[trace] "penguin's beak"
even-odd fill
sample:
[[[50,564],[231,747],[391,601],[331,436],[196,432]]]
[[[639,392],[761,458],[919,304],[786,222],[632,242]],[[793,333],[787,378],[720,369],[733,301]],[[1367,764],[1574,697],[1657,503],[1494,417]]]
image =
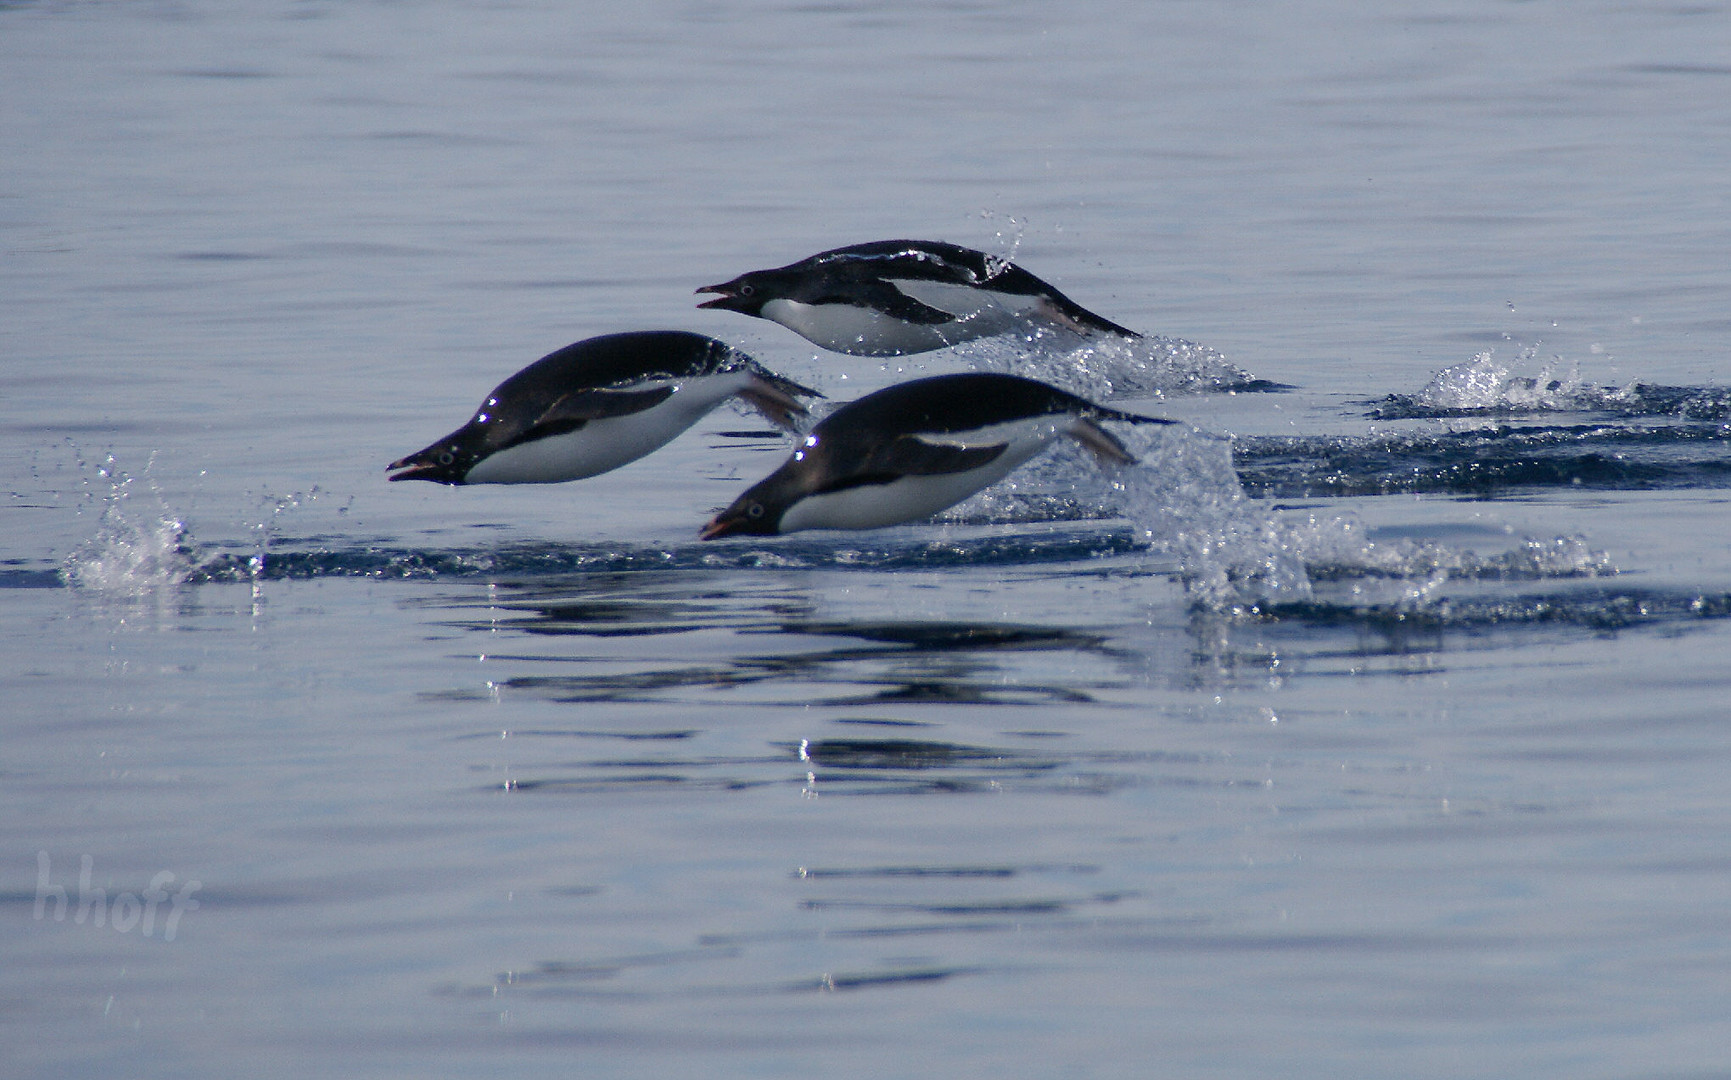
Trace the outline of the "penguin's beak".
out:
[[[725,514],[719,514],[705,525],[699,535],[699,540],[706,541],[729,535],[736,531],[741,523],[741,519],[736,517],[731,519]]]
[[[441,463],[439,454],[444,444],[440,443],[395,461],[386,468],[394,474],[388,477],[388,481],[421,480],[449,484],[461,484],[460,474],[453,473],[450,459]]]
[[[429,462],[418,461],[413,458],[405,458],[388,465],[386,470],[394,472],[387,479],[392,482],[404,480],[421,479],[434,479],[426,474],[436,471],[436,466]]]
[[[715,299],[699,302],[697,308],[704,309],[736,310],[739,299],[733,281],[699,288],[694,293],[699,294],[717,294]]]

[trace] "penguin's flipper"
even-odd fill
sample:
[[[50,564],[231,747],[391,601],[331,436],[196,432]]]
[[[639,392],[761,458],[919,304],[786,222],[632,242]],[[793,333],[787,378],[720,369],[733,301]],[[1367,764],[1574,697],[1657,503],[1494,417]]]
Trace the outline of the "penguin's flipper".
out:
[[[872,464],[876,470],[902,475],[938,475],[964,472],[984,466],[999,457],[1007,448],[1007,443],[971,446],[950,442],[929,441],[917,435],[904,435],[894,440],[873,457]]]
[[[954,322],[956,318],[955,314],[925,303],[899,288],[891,281],[878,279],[863,284],[863,293],[870,306],[893,318],[917,325],[939,325]]]
[[[643,390],[614,390],[588,389],[564,395],[557,399],[525,429],[515,435],[509,444],[516,445],[568,433],[579,429],[591,421],[625,416],[645,411],[662,403],[675,392],[673,385],[663,385]]]

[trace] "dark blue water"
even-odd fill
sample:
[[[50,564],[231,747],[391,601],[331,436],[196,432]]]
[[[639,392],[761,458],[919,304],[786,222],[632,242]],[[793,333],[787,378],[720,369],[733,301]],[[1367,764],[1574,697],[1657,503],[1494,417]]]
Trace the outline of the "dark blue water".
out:
[[[0,1071],[9,1076],[450,1075],[1715,1076],[1725,1068],[1731,667],[1731,392],[1725,388],[1731,12],[1721,7],[1472,3],[1442,6],[876,5],[0,4],[0,422],[5,755],[0,758]],[[1143,464],[1112,476],[1060,451],[930,522],[867,533],[699,543],[698,526],[787,453],[786,438],[726,407],[647,460],[575,485],[496,490],[385,483],[385,464],[459,424],[489,387],[550,349],[598,333],[669,326],[717,335],[839,402],[907,376],[977,368],[1023,372],[1182,423],[1124,435]],[[694,287],[853,241],[940,238],[1008,256],[1149,340],[1083,350],[1001,340],[890,362],[823,354],[774,325],[694,308]]]

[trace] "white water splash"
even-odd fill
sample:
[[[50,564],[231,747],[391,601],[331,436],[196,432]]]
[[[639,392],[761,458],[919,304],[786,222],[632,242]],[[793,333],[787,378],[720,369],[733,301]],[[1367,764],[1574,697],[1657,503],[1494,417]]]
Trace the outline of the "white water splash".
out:
[[[1492,352],[1487,350],[1466,363],[1455,365],[1438,371],[1427,385],[1412,396],[1415,403],[1428,409],[1485,409],[1494,407],[1500,403],[1510,375],[1509,369],[1495,362]]]
[[[1231,463],[1231,439],[1187,427],[1135,432],[1127,439],[1140,462],[1111,476],[1112,497],[1152,550],[1177,559],[1181,583],[1195,605],[1218,611],[1253,611],[1263,605],[1311,600],[1323,580],[1339,586],[1353,605],[1415,606],[1432,600],[1446,583],[1463,579],[1528,579],[1614,575],[1619,570],[1581,537],[1528,538],[1512,549],[1486,555],[1433,542],[1404,538],[1390,542],[1373,540],[1355,514],[1281,510],[1245,495]]]
[[[1182,426],[1142,434],[1134,448],[1140,464],[1117,471],[1111,483],[1126,516],[1152,548],[1179,560],[1181,581],[1194,601],[1209,608],[1229,609],[1275,598],[1298,599],[1309,597],[1311,588],[1300,539],[1268,506],[1245,496],[1232,464],[1230,439]]]
[[[71,587],[120,598],[141,597],[212,579],[212,567],[219,567],[221,580],[234,581],[232,570],[239,557],[228,544],[209,551],[195,541],[184,514],[172,509],[158,486],[148,478],[155,463],[154,453],[138,476],[124,471],[111,453],[93,470],[79,457],[80,470],[85,474],[86,502],[101,508],[94,534],[62,561],[61,578]],[[289,513],[326,497],[317,486],[285,496],[262,495],[258,509],[245,518],[244,530],[251,535],[251,545],[243,545],[245,574],[252,581],[256,601],[282,521]],[[339,515],[348,512],[346,505],[336,508]]]
[[[1534,376],[1516,376],[1511,368],[1497,361],[1492,349],[1475,355],[1470,361],[1439,370],[1425,387],[1412,396],[1412,402],[1421,409],[1448,411],[1502,411],[1565,410],[1595,407],[1617,393],[1582,383],[1578,364],[1555,356]],[[1536,349],[1530,347],[1523,350],[1516,363],[1529,364],[1536,359]]]
[[[1251,384],[1255,377],[1212,348],[1182,339],[1154,336],[1131,340],[1112,337],[1083,338],[1061,331],[1040,328],[1025,335],[991,338],[958,346],[955,353],[973,369],[1009,373],[1035,378],[1093,400],[1129,396],[1157,398],[1169,394],[1229,390]]]
[[[86,484],[95,487],[106,481],[107,491],[90,495],[101,500],[102,509],[95,535],[71,553],[62,565],[62,577],[70,586],[118,596],[140,596],[187,583],[199,564],[198,552],[184,519],[169,509],[155,485],[123,472],[111,454],[94,470],[97,480]],[[143,472],[147,478],[154,455]]]
[[[1008,262],[1014,262],[1025,237],[1029,221],[1014,216],[987,209],[980,212],[980,217],[989,222],[1003,222],[996,225],[995,236],[1000,250],[994,257],[1000,258]]]

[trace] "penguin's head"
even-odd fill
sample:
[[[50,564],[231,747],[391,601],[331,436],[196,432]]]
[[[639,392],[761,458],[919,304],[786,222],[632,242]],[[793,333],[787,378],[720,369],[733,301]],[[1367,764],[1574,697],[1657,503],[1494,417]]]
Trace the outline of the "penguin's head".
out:
[[[415,453],[402,458],[386,467],[394,473],[387,479],[391,481],[422,480],[453,485],[463,485],[468,472],[486,455],[475,448],[472,439],[464,437],[469,433],[466,427]]]
[[[803,499],[819,490],[823,467],[802,449],[774,472],[748,489],[731,504],[716,515],[700,532],[700,539],[709,540],[735,535],[774,535],[783,532],[784,515]],[[807,437],[806,448],[817,447],[818,441],[816,434]]]
[[[733,535],[774,535],[780,531],[780,520],[787,506],[777,503],[771,495],[760,490],[764,485],[760,484],[744,493],[732,504],[715,516],[700,532],[700,539],[705,541]]]
[[[782,295],[783,291],[773,276],[775,271],[753,271],[726,282],[697,289],[698,294],[716,294],[715,298],[701,302],[697,306],[702,309],[728,310],[755,317],[762,317],[761,311],[765,303]]]
[[[771,474],[749,488],[727,507],[719,512],[700,532],[700,540],[710,540],[733,535],[774,535],[783,532],[784,515],[801,501],[824,490],[826,477],[831,473],[831,441],[825,433],[825,424],[820,422],[802,441],[799,449]]]

